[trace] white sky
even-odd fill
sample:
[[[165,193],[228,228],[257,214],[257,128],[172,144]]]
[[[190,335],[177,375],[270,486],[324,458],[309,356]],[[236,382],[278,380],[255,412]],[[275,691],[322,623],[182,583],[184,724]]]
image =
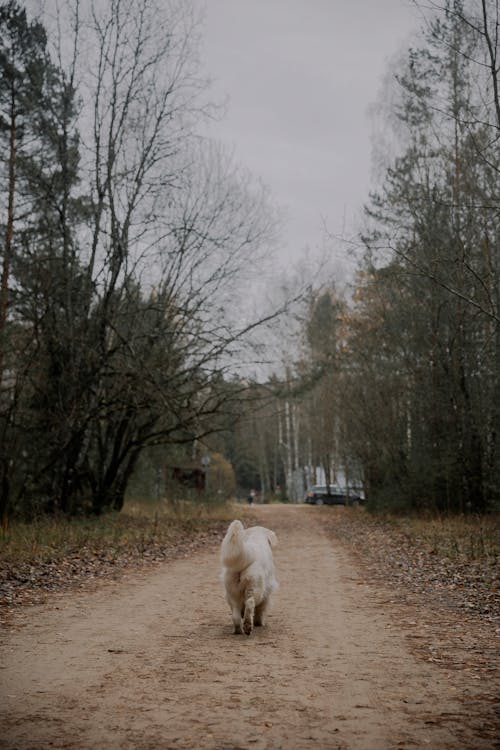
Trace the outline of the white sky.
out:
[[[227,113],[223,120],[212,125],[211,134],[234,151],[235,158],[269,187],[275,201],[286,208],[287,219],[283,237],[282,261],[297,260],[307,246],[314,249],[323,242],[322,218],[333,234],[351,234],[369,191],[371,167],[371,126],[367,108],[377,97],[389,60],[400,48],[408,45],[410,32],[418,27],[418,15],[410,0],[197,0],[206,9],[202,58],[208,74],[213,80],[213,93],[216,99],[228,98]]]

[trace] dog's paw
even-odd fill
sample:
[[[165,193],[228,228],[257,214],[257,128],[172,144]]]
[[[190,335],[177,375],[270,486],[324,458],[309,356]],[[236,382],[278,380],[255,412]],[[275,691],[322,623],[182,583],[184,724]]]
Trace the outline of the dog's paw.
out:
[[[233,634],[238,635],[242,634],[243,632],[243,631],[240,625],[235,625],[234,627]]]
[[[248,636],[252,633],[253,626],[252,622],[247,620],[248,621],[244,621],[243,626],[243,632]]]

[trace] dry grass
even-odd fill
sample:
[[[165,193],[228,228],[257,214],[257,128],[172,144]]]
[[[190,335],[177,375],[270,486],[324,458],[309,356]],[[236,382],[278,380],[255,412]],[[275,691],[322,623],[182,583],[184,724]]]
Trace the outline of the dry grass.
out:
[[[220,543],[228,523],[237,511],[230,504],[189,502],[177,502],[173,505],[128,503],[123,512],[103,515],[97,518],[39,518],[29,525],[13,521],[8,529],[0,533],[0,625],[8,621],[13,607],[20,605],[31,605],[43,602],[49,593],[65,591],[93,584],[98,579],[117,579],[127,570],[191,555],[204,548],[211,548]]]
[[[105,551],[108,557],[118,556],[128,548],[137,550],[148,548],[151,544],[162,545],[175,544],[181,539],[202,533],[218,524],[232,520],[233,514],[230,506],[185,502],[179,502],[173,506],[163,503],[151,504],[128,503],[121,513],[110,513],[97,517],[83,518],[41,517],[28,524],[14,520],[6,530],[0,531],[0,564],[56,561],[72,555]]]
[[[479,616],[485,620],[497,623],[500,616],[500,600],[498,596],[498,583],[499,516],[475,517],[471,516],[423,518],[373,515],[361,510],[343,508],[325,524],[328,532],[340,543],[348,545],[375,581],[390,585],[392,593],[403,601],[411,594],[421,598],[425,607],[433,600],[446,602],[446,606]]]
[[[412,540],[418,543],[423,543],[431,552],[448,558],[473,561],[478,560],[491,561],[498,557],[500,550],[500,518],[498,513],[486,516],[468,516],[391,519],[391,523]]]

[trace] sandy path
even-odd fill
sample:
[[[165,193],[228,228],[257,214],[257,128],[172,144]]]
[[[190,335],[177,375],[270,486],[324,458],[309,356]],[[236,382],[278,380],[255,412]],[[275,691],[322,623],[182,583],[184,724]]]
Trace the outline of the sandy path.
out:
[[[275,556],[280,587],[267,626],[248,636],[232,636],[229,612],[218,579],[218,549],[168,563],[152,571],[133,573],[122,582],[102,584],[95,592],[67,594],[49,604],[32,608],[23,627],[1,634],[0,677],[2,686],[0,747],[19,750],[49,748],[209,748],[213,750],[335,748],[358,750],[389,750],[393,748],[487,748],[468,734],[461,722],[463,704],[441,670],[412,656],[392,618],[352,566],[346,551],[336,548],[320,529],[321,513],[334,510],[303,507],[263,506],[255,509],[259,522],[276,530],[280,543]]]

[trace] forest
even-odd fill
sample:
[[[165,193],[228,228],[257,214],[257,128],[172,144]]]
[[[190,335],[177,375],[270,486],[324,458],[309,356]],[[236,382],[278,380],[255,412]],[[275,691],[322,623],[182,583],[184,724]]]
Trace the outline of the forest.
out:
[[[322,478],[329,484],[343,481],[362,486],[369,507],[376,510],[453,513],[498,511],[500,502],[500,178],[499,0],[448,0],[426,13],[418,43],[393,60],[383,97],[384,143],[378,144],[379,178],[366,203],[364,227],[355,243],[359,267],[351,286],[341,289],[333,277],[313,283],[279,304],[241,311],[241,293],[273,247],[280,224],[267,192],[217,145],[200,136],[200,124],[213,111],[197,56],[198,25],[185,3],[125,0],[93,5],[75,0],[49,19],[33,18],[18,1],[0,4],[0,210],[1,242],[0,334],[0,515],[3,519],[48,514],[92,514],[121,509],[131,486],[161,494],[170,466],[200,467],[203,456],[209,456],[208,483],[226,494],[256,488],[264,499],[301,500],[308,485]],[[249,361],[266,359],[265,348],[276,350],[281,355],[265,375],[253,376]]]

